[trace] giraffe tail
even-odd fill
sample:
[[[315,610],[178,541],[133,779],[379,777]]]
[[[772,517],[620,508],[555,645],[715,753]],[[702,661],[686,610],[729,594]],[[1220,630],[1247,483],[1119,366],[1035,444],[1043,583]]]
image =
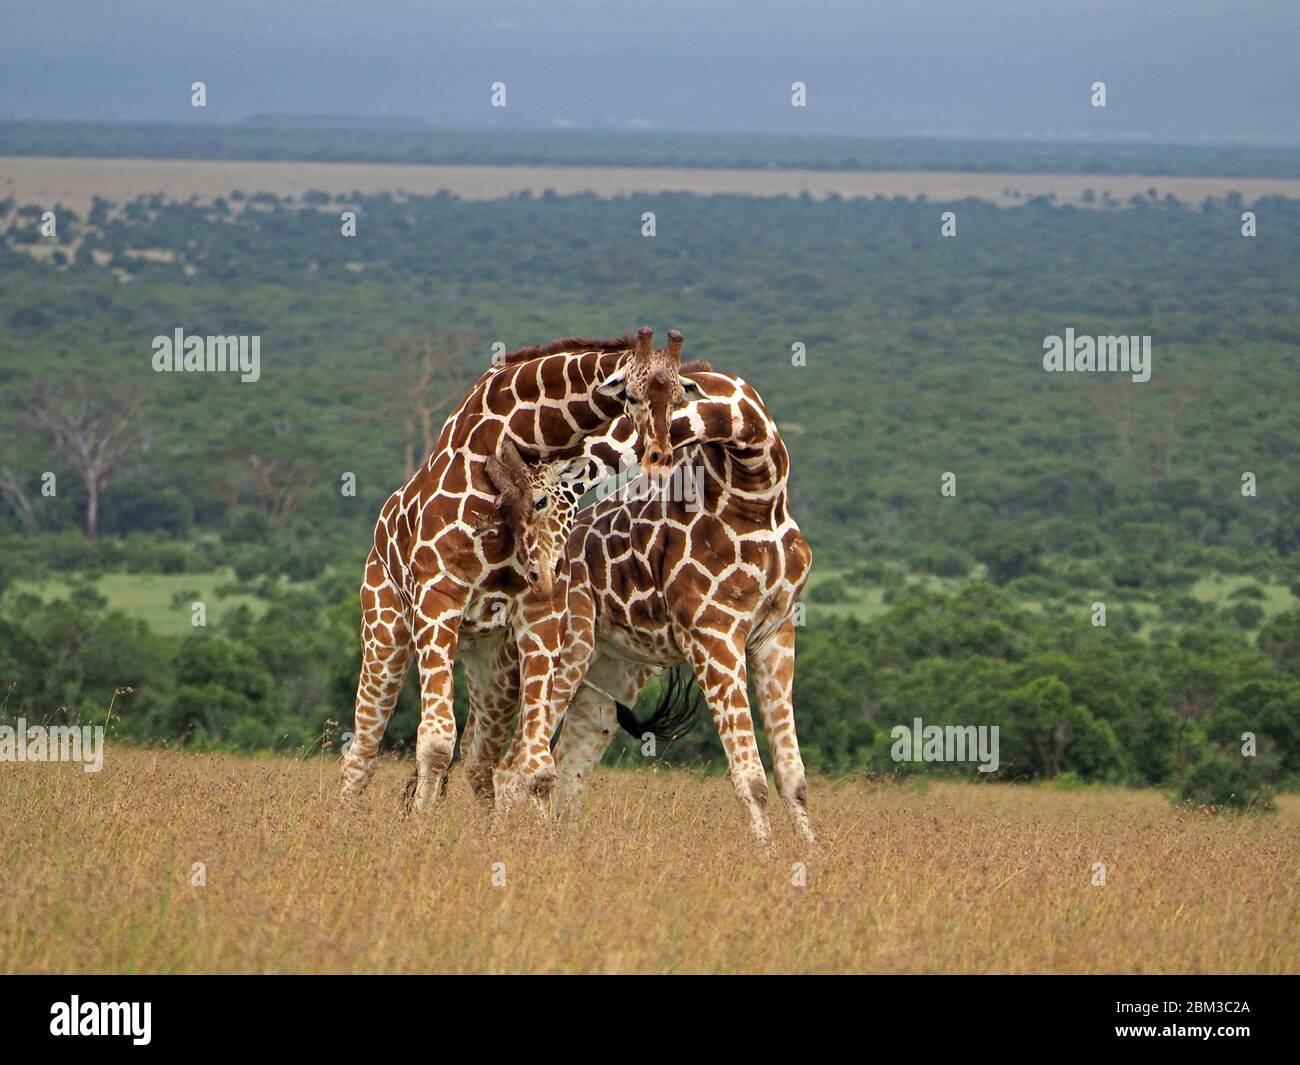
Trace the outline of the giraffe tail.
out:
[[[616,715],[619,725],[626,731],[639,739],[651,732],[659,740],[669,741],[686,734],[696,723],[703,701],[702,695],[689,669],[679,665],[667,673],[659,701],[650,716],[643,721],[639,720],[631,708],[616,701]]]

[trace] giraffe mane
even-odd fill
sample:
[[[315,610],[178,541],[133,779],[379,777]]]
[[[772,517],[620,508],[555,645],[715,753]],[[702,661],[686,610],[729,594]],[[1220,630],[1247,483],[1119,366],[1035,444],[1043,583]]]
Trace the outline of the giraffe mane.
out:
[[[712,372],[713,368],[711,364],[704,360],[694,359],[682,364],[679,372],[687,374],[702,372]]]
[[[598,339],[571,337],[556,340],[547,344],[521,348],[506,355],[501,361],[505,364],[516,364],[555,354],[570,352],[617,352],[631,349],[634,343],[633,338],[626,334],[616,338]]]

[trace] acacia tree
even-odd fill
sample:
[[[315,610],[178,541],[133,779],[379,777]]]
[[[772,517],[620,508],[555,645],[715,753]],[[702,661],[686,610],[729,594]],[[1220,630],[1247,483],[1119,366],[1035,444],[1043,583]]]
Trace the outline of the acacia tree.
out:
[[[486,347],[481,337],[461,334],[432,325],[413,327],[400,337],[384,342],[396,372],[396,383],[390,374],[367,381],[367,387],[374,389],[380,397],[380,410],[401,425],[405,475],[409,478],[415,471],[418,461],[432,451],[436,443],[441,421],[486,366]]]
[[[32,528],[35,524],[35,514],[21,474],[6,466],[0,468],[0,495],[25,527]]]
[[[1213,368],[1201,368],[1165,376],[1140,388],[1127,381],[1099,381],[1087,393],[1112,431],[1117,451],[1112,461],[1115,470],[1141,470],[1148,479],[1154,481],[1174,473],[1174,457],[1184,442],[1184,427],[1187,416],[1200,400],[1216,386],[1217,374]]]
[[[286,528],[305,501],[316,482],[319,466],[315,461],[282,454],[269,454],[240,446],[231,452],[246,469],[251,477],[251,496],[253,504],[265,514],[278,528]]]
[[[74,471],[83,483],[87,494],[86,533],[89,540],[97,540],[100,500],[122,459],[145,439],[148,430],[137,417],[149,398],[146,391],[112,379],[83,378],[75,381],[41,382],[32,387],[28,415],[33,425],[51,438],[56,452]]]

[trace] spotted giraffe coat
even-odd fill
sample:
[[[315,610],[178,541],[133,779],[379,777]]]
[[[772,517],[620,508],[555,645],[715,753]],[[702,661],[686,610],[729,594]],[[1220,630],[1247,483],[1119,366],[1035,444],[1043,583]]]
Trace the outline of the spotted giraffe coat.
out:
[[[549,699],[548,655],[557,654],[563,630],[548,616],[518,616],[528,582],[509,529],[502,526],[495,508],[496,492],[485,467],[505,435],[525,457],[545,460],[577,456],[589,436],[603,432],[617,416],[629,415],[647,469],[660,469],[671,453],[667,432],[670,412],[688,398],[678,375],[682,337],[672,332],[667,350],[654,350],[648,327],[636,337],[605,341],[566,340],[514,353],[484,373],[447,421],[428,461],[382,506],[362,584],[362,668],[357,690],[355,734],[343,761],[343,794],[352,799],[364,789],[414,649],[420,675],[421,719],[417,740],[415,806],[424,807],[442,794],[456,738],[451,671],[460,641],[511,624],[535,651],[521,697],[526,705]]]
[[[555,592],[566,618],[566,645],[546,719],[531,723],[522,713],[511,748],[495,776],[497,797],[510,796],[513,782],[546,747],[562,713],[565,722],[555,754],[562,802],[573,799],[613,736],[615,701],[631,704],[651,673],[685,661],[697,676],[727,755],[733,784],[756,837],[768,839],[766,778],[757,748],[747,693],[747,676],[752,671],[778,789],[800,834],[811,841],[805,777],[793,716],[795,607],[809,574],[812,553],[787,507],[788,455],[774,422],[754,388],[737,376],[689,366],[682,368],[701,388],[704,398],[674,415],[670,431],[679,461],[702,471],[699,506],[684,498],[607,499],[583,514],[566,547],[568,587]],[[628,427],[616,423],[608,435],[589,444],[591,453],[617,453],[630,437]]]

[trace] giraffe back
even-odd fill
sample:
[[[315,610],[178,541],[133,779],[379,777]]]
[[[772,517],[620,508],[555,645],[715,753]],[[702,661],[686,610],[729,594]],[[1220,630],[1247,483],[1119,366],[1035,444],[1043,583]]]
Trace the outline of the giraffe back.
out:
[[[563,340],[541,348],[523,349],[485,370],[446,421],[434,449],[422,467],[384,503],[375,530],[374,550],[389,578],[409,602],[433,580],[448,581],[477,594],[513,598],[525,589],[524,574],[509,526],[501,524],[496,503],[499,494],[486,466],[507,438],[530,460],[568,459],[580,454],[586,437],[603,431],[626,409],[622,396],[601,392],[604,383],[624,375],[635,350],[629,337],[605,341]]]
[[[572,582],[584,582],[596,605],[596,637],[621,656],[653,664],[667,664],[680,660],[679,633],[703,627],[747,646],[763,639],[791,614],[808,577],[812,554],[788,508],[789,456],[775,424],[757,392],[741,378],[717,371],[684,369],[700,386],[704,398],[674,415],[671,435],[696,491],[607,499],[584,512],[568,543]],[[615,455],[630,436],[627,426],[617,423],[591,450]]]

